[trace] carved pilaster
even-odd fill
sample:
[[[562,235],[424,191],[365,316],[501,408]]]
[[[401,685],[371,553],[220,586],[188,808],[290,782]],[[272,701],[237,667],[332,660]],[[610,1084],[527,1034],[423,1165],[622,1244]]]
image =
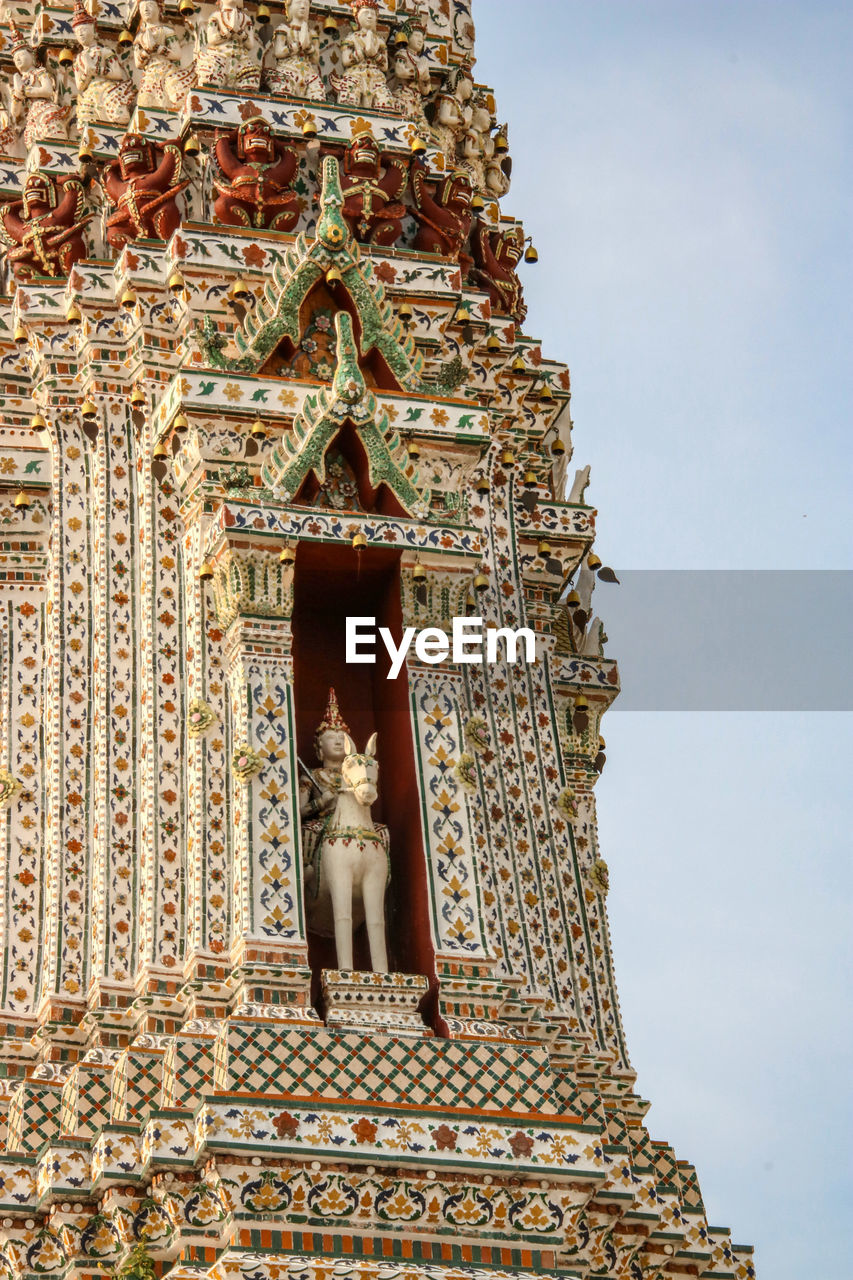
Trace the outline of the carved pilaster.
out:
[[[235,842],[233,959],[253,999],[260,999],[265,989],[277,988],[302,994],[308,991],[307,944],[304,915],[290,617],[293,599],[293,568],[279,561],[278,548],[258,548],[223,540],[216,558],[215,596],[220,621],[229,627],[226,648],[233,744],[231,768]],[[275,973],[268,966],[282,966]]]

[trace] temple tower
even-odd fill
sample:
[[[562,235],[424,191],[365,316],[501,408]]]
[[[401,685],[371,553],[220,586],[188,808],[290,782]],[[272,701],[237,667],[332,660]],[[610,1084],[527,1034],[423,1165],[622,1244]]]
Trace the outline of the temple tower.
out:
[[[11,1279],[72,1278],[498,1277],[528,1273],[630,1280],[753,1278],[751,1251],[707,1223],[695,1170],[649,1134],[621,1026],[606,914],[608,870],[598,848],[594,787],[603,763],[602,717],[620,689],[594,608],[596,512],[587,501],[588,470],[573,474],[569,370],[530,335],[518,270],[536,249],[502,204],[510,188],[509,137],[492,92],[475,71],[471,0],[410,5],[172,0],[11,0],[4,5],[1,53],[6,88],[0,162],[3,293],[0,303],[1,716],[0,1261]],[[371,619],[393,644],[427,631],[394,677],[381,642],[374,663],[349,660],[347,619]],[[470,664],[446,652],[456,619],[480,620],[498,661]],[[536,661],[512,660],[505,632],[533,632]]]

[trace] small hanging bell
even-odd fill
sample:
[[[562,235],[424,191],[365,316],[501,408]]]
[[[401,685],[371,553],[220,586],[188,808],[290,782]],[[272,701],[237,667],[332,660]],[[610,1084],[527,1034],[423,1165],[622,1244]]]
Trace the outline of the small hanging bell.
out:
[[[519,354],[513,359],[511,366],[511,371],[515,374],[520,375],[526,373],[526,365],[523,357]]]
[[[600,558],[594,553],[590,552],[587,558],[586,564],[588,569],[594,572],[601,568],[602,562]]]
[[[271,11],[268,5],[261,0],[257,7],[256,18],[259,25],[264,26],[269,23],[271,16]]]
[[[26,328],[19,319],[14,328],[13,338],[16,344],[21,345],[25,344],[28,339],[28,332]]]
[[[516,459],[514,454],[508,446],[503,449],[501,456],[501,464],[506,468],[513,468],[516,464]]]
[[[550,558],[552,554],[552,549],[551,544],[546,540],[544,539],[539,542],[537,552],[538,556],[545,559]]]
[[[535,247],[531,243],[525,252],[524,261],[529,264],[535,264],[539,262],[539,254]]]
[[[427,580],[427,571],[418,559],[413,568],[412,574],[413,582],[421,583]]]
[[[557,436],[551,445],[551,452],[553,457],[561,457],[565,455],[566,451],[566,447],[563,441]]]
[[[127,28],[123,28],[119,34],[117,42],[120,47],[125,48],[132,46],[134,42],[134,38],[131,32]]]
[[[317,138],[318,132],[316,121],[313,117],[309,117],[302,126],[302,132],[303,136],[307,141],[311,141]]]
[[[414,315],[414,311],[410,303],[406,302],[403,302],[398,309],[398,315],[400,320],[407,326],[412,322]]]
[[[338,267],[334,266],[327,270],[325,277],[327,283],[330,284],[338,283],[343,281],[343,277]]]
[[[475,194],[471,201],[470,207],[473,213],[480,213],[484,211],[485,207],[485,202],[480,194]]]
[[[137,300],[137,296],[132,287],[128,285],[123,291],[120,298],[120,307],[126,311],[130,311],[136,306]]]
[[[328,15],[323,24],[323,31],[326,36],[334,39],[338,37],[339,33],[339,26],[337,21],[332,15]]]
[[[536,489],[538,486],[538,480],[535,472],[531,469],[527,469],[524,474],[523,479],[523,484],[525,488],[529,490]]]
[[[214,578],[214,571],[212,565],[206,560],[200,565],[198,576],[200,581],[206,582]]]
[[[48,424],[41,411],[37,411],[30,419],[30,426],[31,430],[36,431],[46,430]]]
[[[15,498],[14,503],[14,507],[18,510],[27,511],[31,505],[29,497],[25,491],[21,488]]]
[[[410,439],[407,444],[407,454],[410,460],[414,462],[418,461],[421,456],[421,449],[417,441],[413,439]]]
[[[463,325],[470,324],[472,318],[470,310],[466,302],[462,302],[457,309],[455,317],[455,322]]]
[[[82,322],[82,314],[79,308],[75,302],[71,302],[66,310],[65,317],[67,323],[71,325],[76,325]]]
[[[484,496],[489,494],[491,490],[491,485],[487,476],[484,474],[479,476],[475,484],[475,490],[478,495]]]
[[[135,385],[131,391],[130,400],[131,405],[135,408],[139,408],[147,404],[147,398],[144,392],[140,386]]]
[[[172,427],[175,433],[179,434],[183,434],[187,432],[189,428],[189,423],[187,418],[183,412],[179,412],[173,421]]]
[[[258,415],[252,423],[250,429],[250,436],[253,440],[262,441],[266,439],[267,433],[265,425],[262,419]]]
[[[352,547],[357,550],[361,550],[368,546],[368,541],[363,531],[358,531],[352,539]]]
[[[549,383],[545,383],[540,392],[540,400],[546,403],[553,403],[555,399],[553,391]]]
[[[162,461],[168,459],[168,451],[163,441],[159,440],[155,445],[152,451],[152,461]]]
[[[251,296],[251,292],[247,283],[241,276],[231,286],[229,290],[229,296],[232,301],[237,302],[244,302]]]
[[[295,562],[296,558],[296,550],[292,543],[288,543],[282,550],[279,557],[280,563],[286,567],[292,566]]]
[[[184,155],[192,158],[196,157],[200,154],[201,148],[200,140],[197,135],[193,133],[188,136],[184,144]]]
[[[494,136],[494,145],[495,153],[499,155],[505,155],[509,149],[509,144],[508,139],[503,132],[500,132]]]
[[[180,0],[178,8],[179,14],[183,17],[191,17],[195,12],[195,5],[193,0]]]
[[[501,350],[501,341],[495,333],[490,333],[485,344],[487,352],[491,354],[499,353]]]
[[[69,48],[65,47],[59,51],[58,60],[59,65],[64,67],[72,65],[75,59],[75,53]]]
[[[81,417],[86,421],[91,422],[97,419],[98,413],[98,409],[96,403],[91,398],[87,397],[83,402],[80,408]]]
[[[473,588],[475,592],[481,593],[487,590],[490,584],[488,576],[481,570],[476,576],[473,581]]]
[[[185,288],[185,281],[183,275],[179,270],[175,269],[170,276],[167,285],[169,292],[176,296],[182,293]]]
[[[412,140],[410,148],[411,152],[414,156],[423,156],[427,151],[427,144],[420,136],[417,136]]]
[[[81,164],[91,164],[94,160],[94,139],[91,130],[86,130],[81,137],[78,149],[78,159]]]

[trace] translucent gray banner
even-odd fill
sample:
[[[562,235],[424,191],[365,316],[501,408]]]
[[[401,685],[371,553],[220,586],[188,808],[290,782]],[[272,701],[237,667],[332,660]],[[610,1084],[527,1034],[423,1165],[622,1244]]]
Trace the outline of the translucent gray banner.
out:
[[[613,711],[853,711],[853,571],[619,571],[620,586],[598,584],[593,599],[593,612],[603,618],[607,639],[604,654],[618,660],[623,688]]]

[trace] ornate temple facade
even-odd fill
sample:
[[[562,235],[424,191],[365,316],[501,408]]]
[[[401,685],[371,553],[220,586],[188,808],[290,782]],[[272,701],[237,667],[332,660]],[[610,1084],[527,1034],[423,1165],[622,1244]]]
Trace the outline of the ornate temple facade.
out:
[[[537,256],[522,226],[501,206],[510,186],[509,140],[491,91],[475,74],[471,0],[422,0],[419,5],[167,0],[6,0],[2,7],[0,394],[1,671],[0,1271],[11,1280],[82,1278],[476,1280],[531,1273],[570,1277],[752,1279],[752,1253],[707,1221],[695,1170],[647,1129],[620,1022],[606,914],[608,872],[597,843],[594,786],[605,760],[600,720],[620,688],[594,609],[596,513],[586,500],[588,469],[571,477],[570,373],[529,335],[518,267]],[[536,633],[536,662],[436,663],[413,648],[397,680],[381,647],[375,664],[347,662],[345,620],[369,617],[398,643],[409,627],[442,637],[459,617]]]

